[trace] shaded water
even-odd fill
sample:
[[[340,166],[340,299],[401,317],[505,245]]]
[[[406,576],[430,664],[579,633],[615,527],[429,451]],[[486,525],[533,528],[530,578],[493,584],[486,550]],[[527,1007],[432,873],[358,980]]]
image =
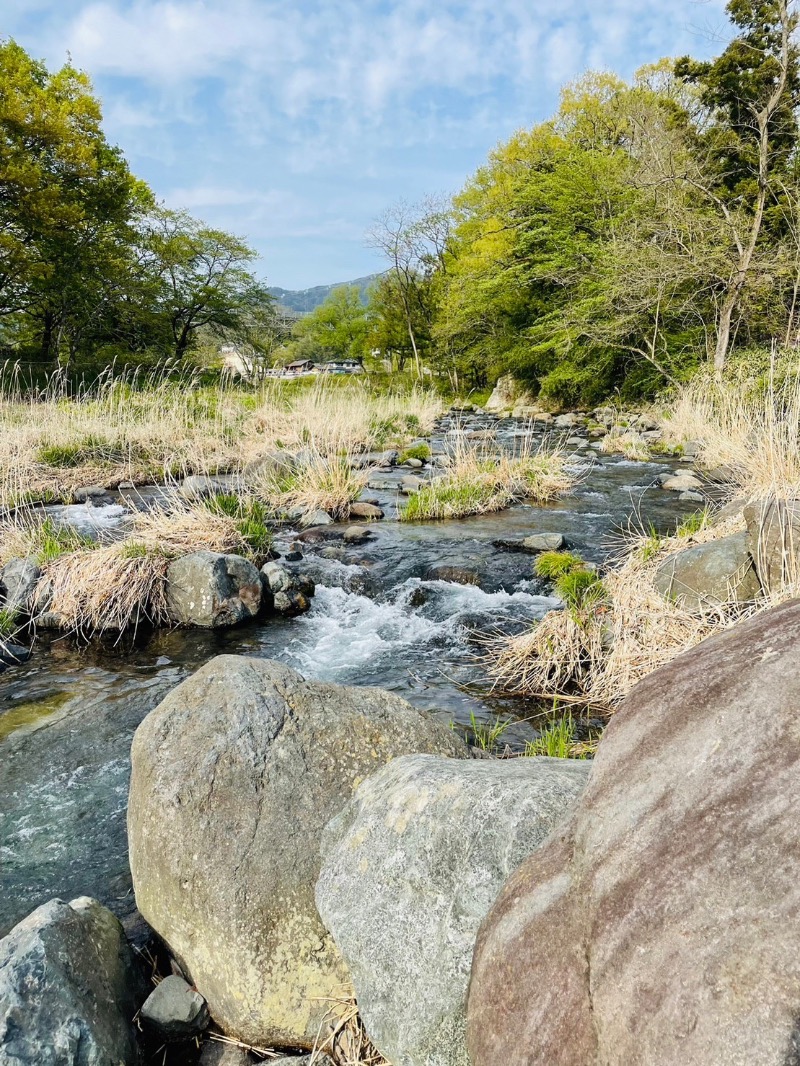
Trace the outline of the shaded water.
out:
[[[319,583],[311,612],[295,620],[272,619],[217,634],[193,630],[164,631],[116,646],[105,640],[80,649],[67,637],[39,643],[30,662],[5,673],[0,680],[0,935],[40,903],[54,896],[95,895],[122,916],[133,908],[126,849],[125,820],[131,738],[140,720],[178,683],[215,654],[230,652],[280,659],[309,677],[390,689],[444,721],[467,725],[471,714],[484,720],[501,711],[526,719],[530,707],[489,694],[482,683],[476,634],[519,630],[554,606],[547,588],[532,576],[532,556],[495,545],[498,540],[515,540],[534,532],[557,531],[586,559],[602,563],[620,542],[619,531],[631,520],[666,531],[698,505],[679,503],[674,494],[652,487],[658,474],[675,464],[634,463],[604,458],[602,464],[586,470],[572,495],[546,507],[519,506],[496,515],[409,526],[391,520],[373,525],[374,538],[352,548],[335,539],[309,544],[301,568]],[[381,474],[378,488],[366,492],[393,513],[400,473]],[[454,584],[428,575],[438,566],[457,566],[474,573],[481,586]],[[531,726],[523,721],[505,736],[518,744],[531,734]],[[509,422],[503,424],[511,442],[521,429]]]

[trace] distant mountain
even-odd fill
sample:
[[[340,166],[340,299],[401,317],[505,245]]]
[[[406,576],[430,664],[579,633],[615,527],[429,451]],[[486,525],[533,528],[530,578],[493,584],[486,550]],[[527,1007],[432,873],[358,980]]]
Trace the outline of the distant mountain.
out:
[[[307,314],[323,303],[331,294],[333,290],[343,285],[358,286],[362,300],[366,304],[366,292],[370,286],[380,275],[374,274],[349,281],[323,286],[318,286],[303,290],[288,290],[277,287],[272,287],[267,291],[284,307],[298,314]]]

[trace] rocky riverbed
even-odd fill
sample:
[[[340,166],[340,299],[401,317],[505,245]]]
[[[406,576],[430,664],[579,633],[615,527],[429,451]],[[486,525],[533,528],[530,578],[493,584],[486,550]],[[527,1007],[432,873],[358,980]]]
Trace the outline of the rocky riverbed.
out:
[[[435,523],[406,524],[395,521],[402,480],[412,469],[389,466],[375,473],[364,495],[385,510],[386,520],[369,524],[369,536],[360,543],[345,543],[343,526],[327,526],[302,533],[300,565],[318,584],[310,612],[291,620],[278,617],[213,632],[191,629],[164,630],[114,642],[107,637],[82,646],[62,635],[41,636],[29,663],[12,668],[0,680],[0,832],[4,890],[0,902],[0,933],[5,931],[40,902],[90,893],[124,917],[133,907],[125,831],[131,737],[141,720],[173,687],[216,654],[230,652],[280,660],[308,677],[358,685],[375,685],[399,695],[443,722],[468,728],[471,715],[486,722],[502,711],[520,720],[503,738],[516,746],[532,735],[531,706],[489,694],[481,683],[476,635],[519,629],[554,606],[549,587],[532,577],[532,555],[517,549],[526,535],[556,533],[583,558],[601,564],[620,544],[620,532],[630,521],[667,530],[699,504],[660,489],[659,478],[687,464],[676,461],[636,462],[599,454],[581,427],[555,427],[481,414],[461,414],[442,420],[430,443],[433,455],[444,454],[456,435],[474,440],[489,432],[507,450],[547,438],[565,441],[579,479],[570,495],[546,507],[517,506],[495,515]],[[112,531],[125,520],[131,501],[123,496],[51,510],[55,520]],[[300,531],[287,528],[278,536],[277,549],[286,554]],[[141,502],[164,491],[154,488],[136,491]]]

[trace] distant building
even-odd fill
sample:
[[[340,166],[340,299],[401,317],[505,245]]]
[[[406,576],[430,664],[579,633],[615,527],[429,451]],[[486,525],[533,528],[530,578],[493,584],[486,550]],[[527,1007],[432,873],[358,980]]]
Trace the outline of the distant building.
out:
[[[334,360],[327,362],[320,367],[321,371],[326,373],[341,374],[356,374],[364,372],[363,366],[359,360],[353,359],[346,359],[342,360]]]
[[[307,359],[305,360],[296,360],[287,365],[284,369],[287,375],[295,376],[314,372],[317,368],[313,361]]]

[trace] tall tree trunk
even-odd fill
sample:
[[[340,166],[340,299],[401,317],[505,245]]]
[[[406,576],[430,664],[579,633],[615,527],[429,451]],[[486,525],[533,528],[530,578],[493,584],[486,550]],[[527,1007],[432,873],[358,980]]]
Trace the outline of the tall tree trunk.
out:
[[[759,134],[758,175],[758,194],[747,240],[738,243],[739,260],[734,278],[724,298],[720,314],[714,360],[715,375],[720,378],[724,370],[730,345],[731,323],[749,273],[761,230],[769,182],[770,146],[770,123],[778,108],[787,84],[791,54],[790,23],[789,6],[787,0],[779,0],[782,31],[780,61],[780,75],[771,95],[761,111],[754,115]]]

